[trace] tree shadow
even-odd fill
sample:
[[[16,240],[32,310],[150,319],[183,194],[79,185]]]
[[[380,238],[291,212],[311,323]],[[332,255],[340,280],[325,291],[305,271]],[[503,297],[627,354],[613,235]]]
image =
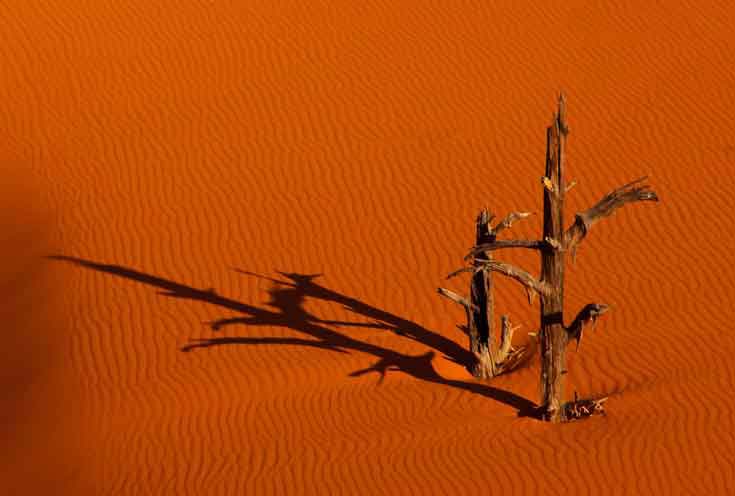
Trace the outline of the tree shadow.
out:
[[[240,324],[248,326],[278,326],[288,328],[307,335],[311,339],[284,337],[218,337],[193,340],[180,349],[185,352],[222,345],[293,345],[317,348],[341,353],[360,352],[371,355],[378,360],[369,367],[352,372],[350,376],[355,377],[374,372],[379,373],[381,383],[388,371],[399,371],[426,382],[458,388],[493,399],[516,409],[519,416],[535,416],[536,405],[529,400],[513,393],[484,384],[444,378],[437,373],[431,363],[436,351],[442,353],[448,358],[464,365],[469,364],[472,358],[469,352],[453,341],[408,320],[322,286],[314,281],[320,274],[278,273],[286,279],[281,280],[240,270],[238,272],[271,281],[275,285],[269,291],[272,310],[244,303],[219,295],[212,289],[199,289],[118,265],[102,264],[78,258],[51,254],[45,258],[66,262],[97,271],[136,281],[159,289],[158,293],[168,297],[200,301],[241,313],[242,317],[222,319],[208,323],[214,332],[228,325]],[[418,356],[409,355],[387,348],[362,341],[327,327],[366,327],[386,329],[425,345],[433,350]],[[371,323],[364,323],[324,320],[308,312],[303,306],[308,297],[338,303],[350,311],[375,321]]]

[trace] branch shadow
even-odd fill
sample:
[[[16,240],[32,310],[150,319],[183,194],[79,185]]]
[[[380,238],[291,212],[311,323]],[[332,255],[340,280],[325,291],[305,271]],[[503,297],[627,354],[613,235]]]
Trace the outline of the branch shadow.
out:
[[[314,281],[321,275],[278,272],[284,279],[277,279],[237,269],[239,273],[264,279],[273,283],[268,304],[273,310],[244,303],[218,294],[212,289],[198,289],[163,278],[118,265],[104,264],[69,256],[49,255],[47,259],[66,262],[89,269],[136,281],[159,289],[158,294],[169,297],[199,301],[241,313],[242,317],[222,319],[207,324],[216,332],[226,326],[239,324],[249,326],[276,326],[288,328],[306,335],[311,339],[284,337],[218,337],[192,340],[180,350],[187,353],[196,349],[227,345],[294,345],[322,349],[340,353],[361,352],[371,355],[378,360],[369,367],[352,372],[349,376],[356,377],[375,372],[379,374],[379,384],[383,381],[388,371],[399,371],[426,382],[457,388],[481,395],[515,408],[520,416],[535,416],[536,404],[514,393],[484,384],[444,378],[437,373],[431,363],[436,352],[443,353],[446,357],[464,365],[471,363],[471,354],[456,343],[413,322],[327,288]],[[385,329],[423,344],[432,349],[423,355],[413,356],[356,339],[326,326],[341,327],[365,327]],[[364,323],[324,320],[308,312],[303,306],[308,297],[337,303],[354,313],[372,319],[373,323]]]

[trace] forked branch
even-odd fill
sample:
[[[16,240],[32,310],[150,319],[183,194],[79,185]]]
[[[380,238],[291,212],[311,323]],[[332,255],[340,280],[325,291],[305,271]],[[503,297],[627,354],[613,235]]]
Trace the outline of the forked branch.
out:
[[[520,326],[512,326],[508,315],[503,315],[501,319],[502,321],[502,331],[500,343],[497,348],[491,343],[481,346],[478,352],[474,353],[477,361],[475,367],[475,376],[485,378],[493,377],[511,371],[521,364],[520,362],[526,351],[526,347],[521,347],[517,349],[512,347],[512,338],[514,333]]]
[[[509,318],[506,314],[501,317],[502,327],[500,345],[495,359],[498,368],[505,367],[517,361],[524,352],[524,348],[516,349],[512,347],[512,340],[514,332],[522,326],[512,326]]]
[[[510,227],[517,221],[528,217],[534,214],[531,212],[511,212],[504,218],[494,227],[492,231],[494,235],[497,235],[505,229]]]
[[[634,181],[619,187],[606,195],[592,207],[585,211],[577,214],[573,225],[564,233],[564,248],[573,252],[577,246],[587,234],[591,227],[600,220],[611,215],[619,208],[626,204],[641,201],[659,201],[658,197],[649,185],[645,183],[647,175]]]
[[[610,309],[609,305],[603,304],[592,303],[586,305],[578,314],[570,326],[569,325],[566,329],[569,339],[576,339],[578,350],[581,339],[583,330],[586,325],[591,323],[593,329],[596,323],[596,320]]]
[[[461,305],[466,309],[472,311],[477,311],[476,306],[472,305],[469,299],[465,298],[454,292],[445,288],[440,288],[436,289],[439,294]]]
[[[510,264],[496,260],[480,261],[475,260],[475,265],[461,268],[447,275],[447,279],[451,278],[463,273],[468,272],[475,273],[479,271],[486,270],[497,272],[514,279],[523,285],[527,290],[529,299],[529,303],[533,303],[533,296],[535,293],[546,294],[548,289],[547,285],[536,278],[526,271]],[[450,296],[442,292],[440,287],[440,294],[450,298]]]

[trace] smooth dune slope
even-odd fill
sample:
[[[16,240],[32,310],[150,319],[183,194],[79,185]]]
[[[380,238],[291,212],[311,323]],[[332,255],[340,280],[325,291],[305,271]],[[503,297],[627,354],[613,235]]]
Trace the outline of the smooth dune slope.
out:
[[[0,494],[400,494],[531,493],[730,494],[735,490],[735,335],[732,192],[735,188],[735,56],[732,51],[735,10],[731,2],[609,2],[602,8],[584,2],[380,1],[376,2],[96,1],[27,0],[0,5],[2,77],[0,81],[0,291],[0,312],[5,332],[0,370],[4,448],[0,457]],[[608,416],[558,427],[521,416],[538,398],[538,362],[487,383],[473,380],[458,363],[466,360],[461,311],[434,293],[440,283],[464,293],[467,280],[443,281],[470,247],[476,211],[485,204],[500,215],[515,209],[541,210],[545,133],[560,89],[568,97],[569,177],[580,182],[567,198],[567,220],[614,187],[647,173],[662,203],[628,206],[593,228],[566,274],[567,321],[587,302],[608,302],[614,309],[569,357],[568,392],[609,397]],[[514,282],[497,279],[497,308],[532,332],[539,314]],[[513,227],[516,237],[537,237],[541,227],[539,215]],[[532,253],[498,254],[537,273],[540,262]]]

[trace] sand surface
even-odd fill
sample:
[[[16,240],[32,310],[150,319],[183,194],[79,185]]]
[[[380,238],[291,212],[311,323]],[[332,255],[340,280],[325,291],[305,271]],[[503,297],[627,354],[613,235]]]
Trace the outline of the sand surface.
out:
[[[735,187],[735,8],[731,2],[611,2],[596,8],[585,2],[461,1],[295,2],[214,0],[110,1],[28,0],[0,4],[0,234],[0,316],[2,320],[0,494],[145,494],[238,495],[299,494],[732,494],[735,489],[735,343],[733,191]],[[459,363],[466,359],[462,310],[434,293],[440,283],[466,293],[467,279],[443,282],[472,244],[474,215],[485,204],[500,215],[515,209],[541,210],[545,133],[560,89],[568,96],[569,177],[579,182],[567,200],[567,221],[612,188],[647,173],[663,202],[626,207],[593,229],[567,272],[566,319],[593,300],[615,308],[569,357],[568,391],[585,396],[609,395],[607,416],[558,427],[517,415],[538,400],[538,360],[512,374],[486,382],[473,380]],[[497,279],[497,308],[524,326],[515,341],[522,345],[538,323],[538,303],[530,307],[516,282]],[[502,257],[537,273],[540,263],[533,253],[503,253]],[[537,237],[542,222],[539,215],[512,228],[518,237]]]

